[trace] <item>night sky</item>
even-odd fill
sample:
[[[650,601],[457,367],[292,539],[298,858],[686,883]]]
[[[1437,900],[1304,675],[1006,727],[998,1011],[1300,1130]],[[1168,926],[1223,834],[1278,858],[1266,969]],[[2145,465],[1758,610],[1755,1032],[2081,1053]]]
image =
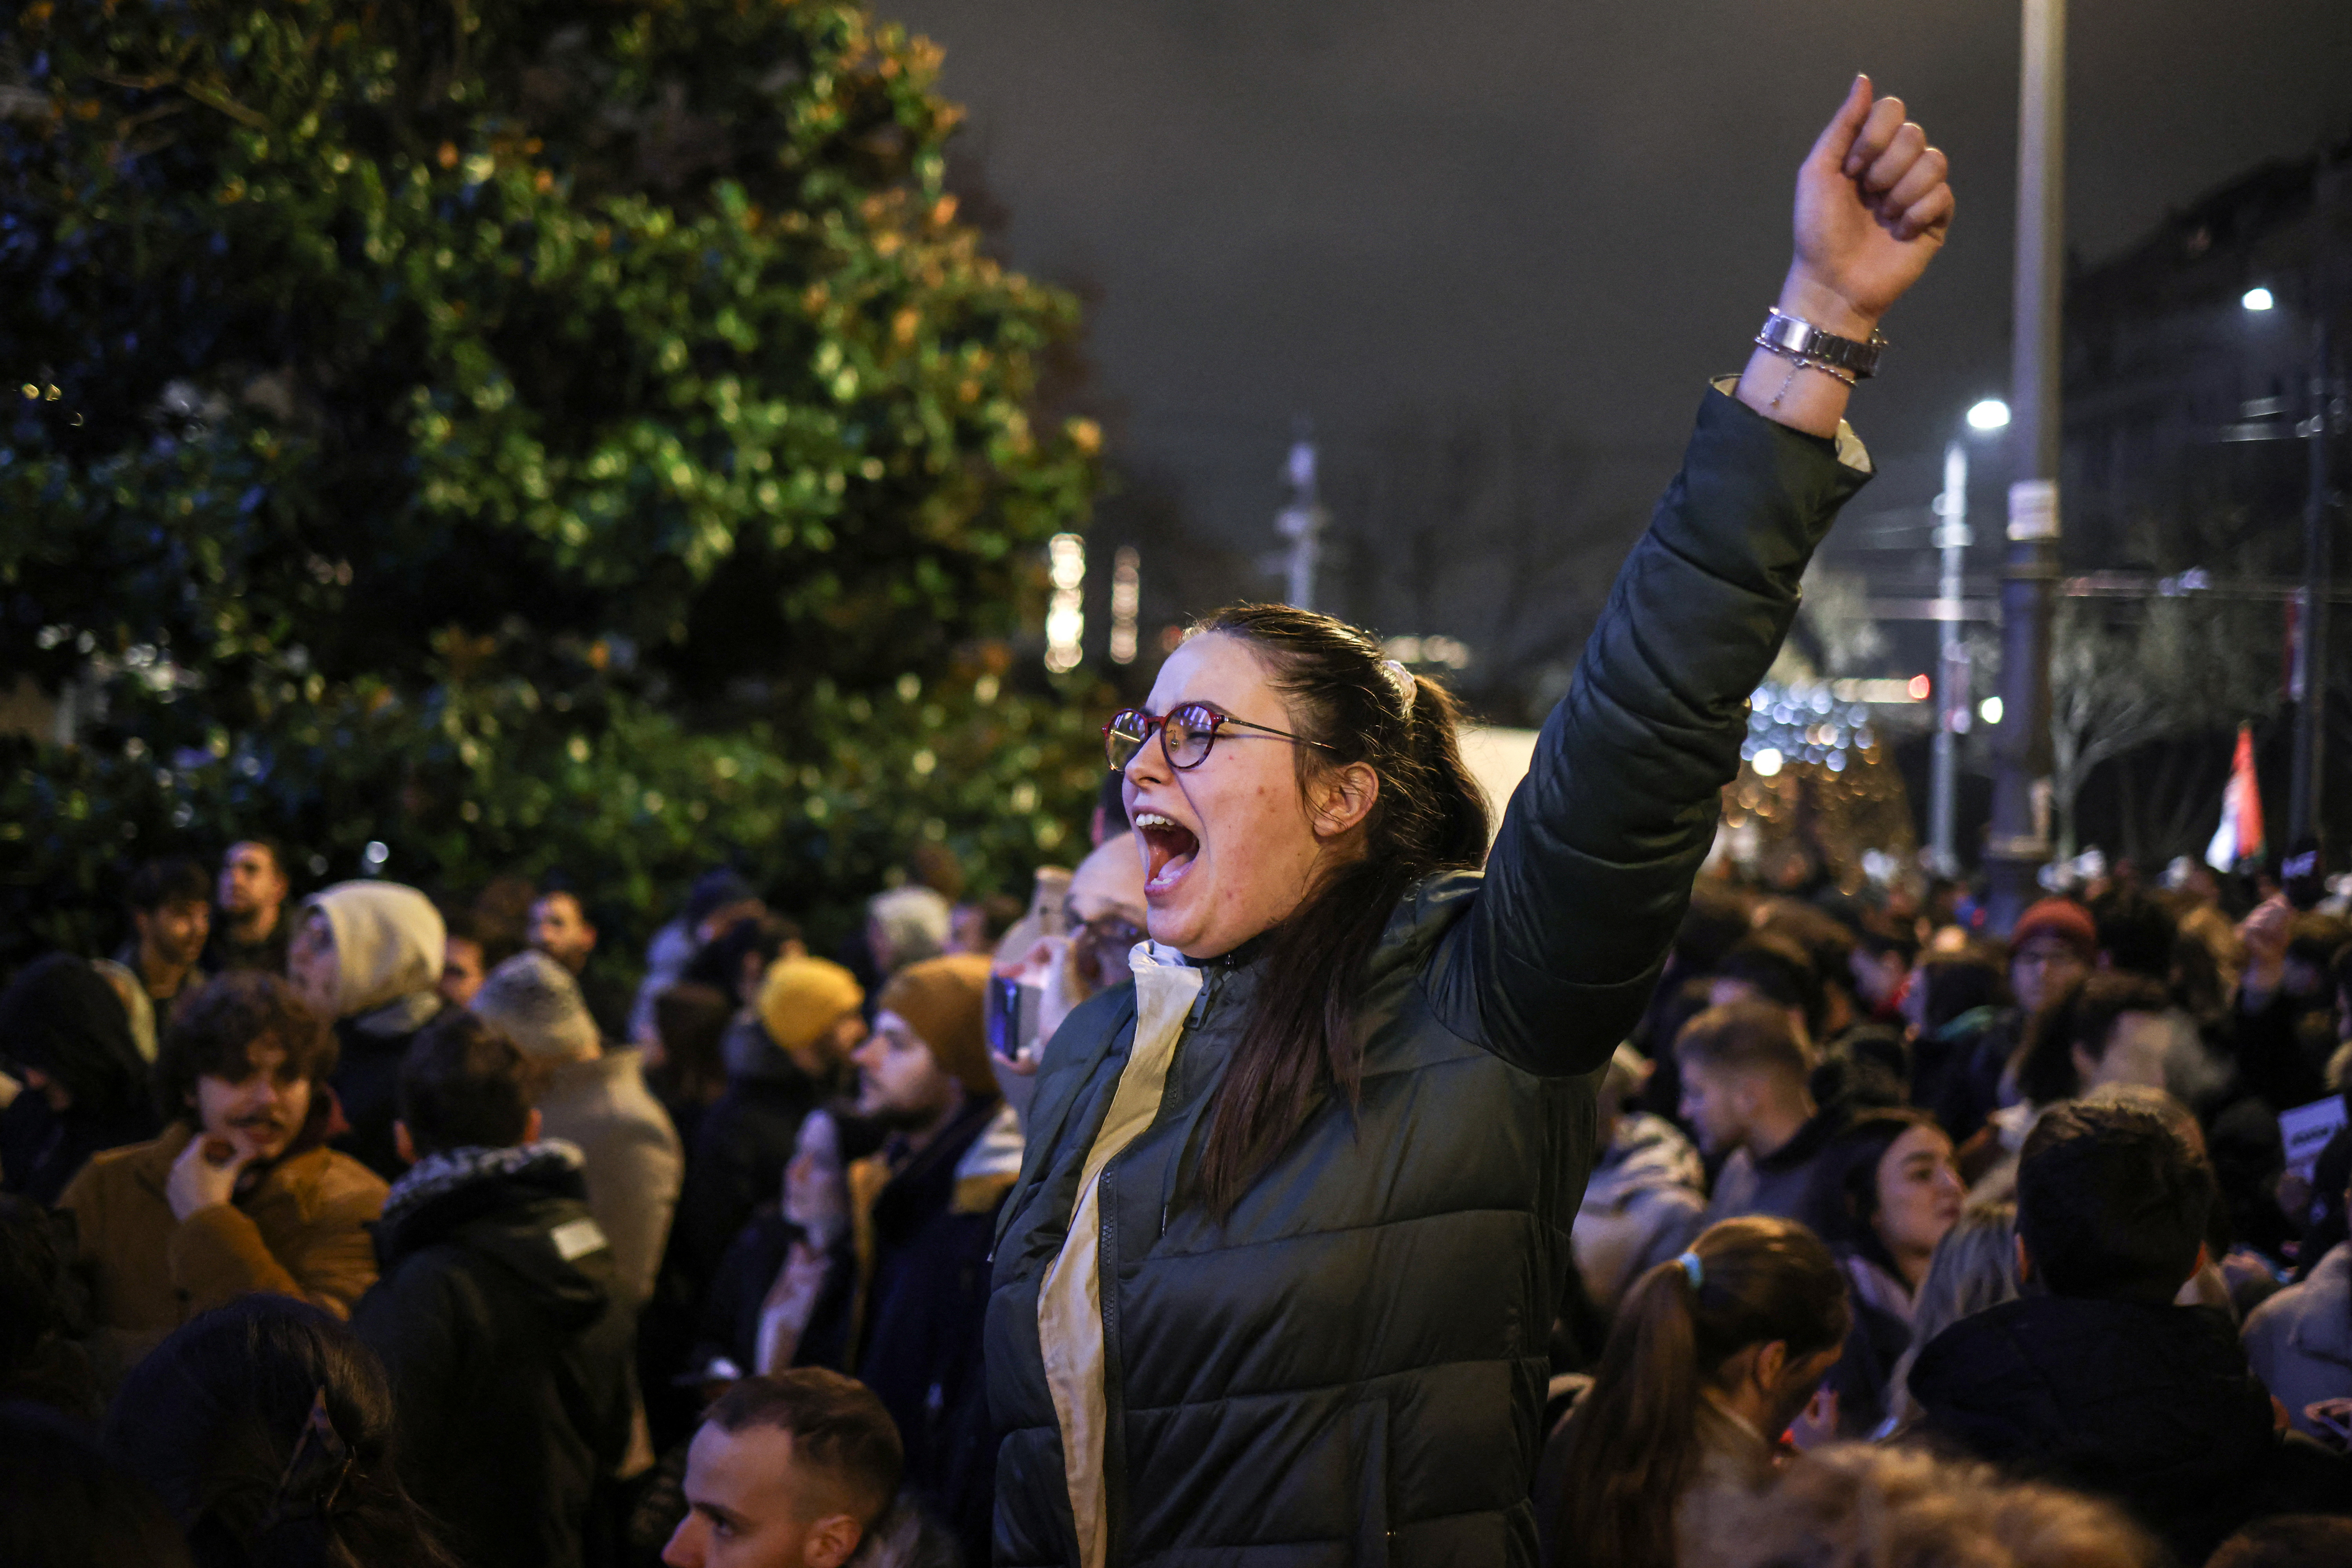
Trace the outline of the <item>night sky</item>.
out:
[[[1952,157],[1959,216],[1946,256],[1885,325],[1895,346],[1853,415],[1886,476],[1866,503],[1916,502],[1935,488],[1934,456],[1971,400],[2007,391],[2019,17],[2015,3],[1578,5],[1516,0],[1305,5],[1297,0],[882,0],[881,9],[945,46],[944,89],[972,110],[961,147],[1006,215],[997,243],[1013,265],[1088,291],[1091,391],[1129,480],[1105,524],[1148,498],[1203,548],[1237,552],[1220,573],[1191,574],[1187,595],[1272,592],[1272,579],[1234,580],[1251,553],[1271,549],[1277,471],[1296,416],[1309,415],[1326,446],[1334,500],[1372,491],[1401,429],[1532,419],[1581,449],[1579,482],[1557,489],[1567,596],[1589,600],[1669,473],[1706,374],[1736,368],[1785,268],[1792,171],[1853,69],[1868,69]],[[2082,257],[2110,256],[2176,207],[2266,158],[2298,155],[2352,130],[2352,5],[2343,0],[2075,0],[2069,39],[2069,235]],[[1148,606],[1171,613],[1162,574],[1146,559]]]

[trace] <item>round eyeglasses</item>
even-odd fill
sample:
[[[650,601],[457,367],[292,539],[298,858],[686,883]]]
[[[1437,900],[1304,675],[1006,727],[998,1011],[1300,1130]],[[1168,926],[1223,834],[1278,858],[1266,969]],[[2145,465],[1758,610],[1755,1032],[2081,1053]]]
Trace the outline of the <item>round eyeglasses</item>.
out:
[[[1207,758],[1221,728],[1244,729],[1329,751],[1335,748],[1296,734],[1234,718],[1203,703],[1186,703],[1164,716],[1153,716],[1140,709],[1123,709],[1103,727],[1109,766],[1121,772],[1158,731],[1171,766],[1182,771],[1196,767]]]

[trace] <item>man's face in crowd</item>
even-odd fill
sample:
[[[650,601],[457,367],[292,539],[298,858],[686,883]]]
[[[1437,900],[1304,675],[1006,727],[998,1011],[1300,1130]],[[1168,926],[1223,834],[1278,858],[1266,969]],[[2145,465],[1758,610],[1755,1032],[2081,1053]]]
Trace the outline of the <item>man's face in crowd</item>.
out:
[[[439,995],[452,1005],[462,1007],[468,1005],[482,986],[486,976],[483,951],[479,943],[468,938],[451,936],[446,939],[444,968],[437,987]]]
[[[751,1426],[732,1433],[706,1422],[691,1443],[682,1489],[690,1510],[662,1553],[669,1568],[839,1568],[858,1547],[864,1533],[840,1487],[828,1477],[795,1464],[792,1434],[772,1426]]]
[[[232,845],[224,858],[215,898],[224,914],[244,916],[281,905],[289,892],[289,884],[268,847],[250,842]]]
[[[234,1079],[209,1074],[198,1077],[194,1108],[204,1135],[226,1140],[254,1161],[268,1161],[282,1154],[307,1121],[311,1103],[311,1086],[307,1077],[271,1037],[265,1036],[247,1048],[245,1076]]]
[[[209,934],[210,909],[202,900],[167,901],[152,910],[134,911],[133,921],[142,946],[165,963],[176,965],[193,964],[201,954]]]
[[[331,926],[323,910],[312,908],[289,943],[288,979],[306,1005],[320,1017],[330,1019],[339,1017],[340,976],[338,957]]]
[[[2021,1008],[2029,1015],[2039,1010],[2050,997],[2089,973],[2089,965],[2072,943],[2053,932],[2037,932],[2016,949],[2011,962],[2011,987]]]
[[[539,900],[532,907],[529,939],[531,945],[575,973],[583,968],[597,942],[596,930],[586,921],[577,899],[568,893],[551,893]]]
[[[1749,1114],[1750,1087],[1746,1075],[1720,1071],[1689,1061],[1682,1066],[1680,1110],[1684,1120],[1692,1127],[1705,1153],[1717,1155],[1738,1146],[1745,1140]]]
[[[887,1126],[918,1129],[933,1123],[951,1103],[957,1081],[939,1068],[928,1045],[901,1016],[887,1009],[877,1016],[873,1031],[850,1055],[859,1073],[858,1112]]]

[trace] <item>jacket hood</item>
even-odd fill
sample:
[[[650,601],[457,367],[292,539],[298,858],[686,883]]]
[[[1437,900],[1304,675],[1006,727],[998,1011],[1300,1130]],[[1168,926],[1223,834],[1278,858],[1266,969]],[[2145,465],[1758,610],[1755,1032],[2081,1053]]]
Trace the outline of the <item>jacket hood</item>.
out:
[[[530,1292],[555,1322],[567,1328],[584,1326],[602,1313],[611,1295],[614,1266],[609,1244],[587,1209],[582,1153],[569,1142],[546,1141],[507,1148],[471,1147],[438,1152],[417,1163],[391,1190],[375,1229],[376,1248],[385,1273],[414,1253],[442,1244],[457,1246],[501,1266]]]
[[[1672,1188],[1704,1193],[1704,1165],[1690,1141],[1670,1123],[1648,1112],[1630,1112],[1618,1118],[1615,1136],[1603,1152],[1590,1179],[1585,1202],[1588,1205],[1612,1206],[1643,1193]]]
[[[446,929],[439,913],[423,893],[404,885],[370,881],[338,883],[313,895],[303,907],[322,911],[333,933],[338,968],[337,1016],[349,1017],[383,1007],[421,993],[430,994],[439,980],[446,955]]]
[[[2231,1496],[2276,1447],[2270,1397],[2252,1374],[2226,1315],[2206,1309],[2057,1297],[2014,1300],[1962,1319],[1927,1343],[1911,1373],[1908,1387],[1927,1414],[1927,1426],[1993,1463],[2070,1478],[2077,1486],[2137,1495]]]

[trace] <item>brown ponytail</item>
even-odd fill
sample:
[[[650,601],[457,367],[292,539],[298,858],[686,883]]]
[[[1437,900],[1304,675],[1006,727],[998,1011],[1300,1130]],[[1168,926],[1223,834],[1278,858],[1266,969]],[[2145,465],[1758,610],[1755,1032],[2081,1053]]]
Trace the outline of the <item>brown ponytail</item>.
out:
[[[1216,1095],[1192,1191],[1221,1220],[1334,1088],[1353,1106],[1360,1086],[1361,1048],[1353,1016],[1366,964],[1399,900],[1414,881],[1437,870],[1476,868],[1489,841],[1486,801],[1461,758],[1456,735],[1460,710],[1443,687],[1391,663],[1370,635],[1329,617],[1284,605],[1245,605],[1227,608],[1197,624],[1194,634],[1232,636],[1248,643],[1287,704],[1292,728],[1318,745],[1294,747],[1303,792],[1331,769],[1364,762],[1379,775],[1379,795],[1360,828],[1365,853],[1329,872],[1274,932],[1256,1005]]]
[[[1638,1280],[1623,1300],[1590,1389],[1571,1416],[1557,1537],[1584,1568],[1675,1568],[1675,1509],[1698,1470],[1697,1415],[1702,1394],[1731,1357],[1751,1345],[1784,1342],[1793,1361],[1842,1343],[1850,1326],[1843,1279],[1828,1248],[1804,1226],[1776,1217],[1752,1216],[1721,1222],[1703,1233],[1690,1248],[1696,1270],[1678,1261],[1657,1266]]]

